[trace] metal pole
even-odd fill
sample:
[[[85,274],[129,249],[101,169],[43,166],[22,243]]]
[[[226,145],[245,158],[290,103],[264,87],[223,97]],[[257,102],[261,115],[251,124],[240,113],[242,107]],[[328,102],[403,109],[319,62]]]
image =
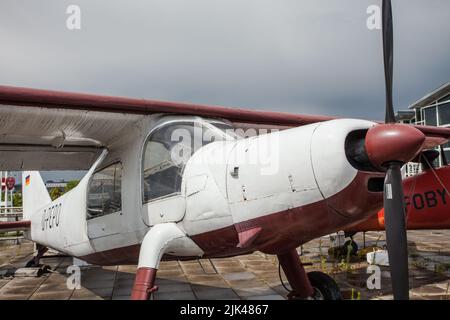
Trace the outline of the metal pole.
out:
[[[19,245],[20,244],[19,237],[20,232],[18,231],[16,231],[16,245]],[[15,220],[15,221],[19,221],[19,219],[18,215],[16,215]]]
[[[5,178],[4,184],[5,192],[4,192],[5,208],[5,213],[9,212],[8,211],[8,192],[6,184],[6,181],[8,173],[9,172],[5,171],[5,175],[4,180]]]
[[[0,208],[3,208],[3,171],[0,171]]]
[[[0,171],[1,175],[0,176],[0,186],[1,184],[0,191],[0,206],[3,210],[5,214],[6,212],[6,205],[7,197],[4,195],[7,195],[3,192],[3,188],[4,186],[6,191],[6,176],[4,176],[4,172],[2,171]]]

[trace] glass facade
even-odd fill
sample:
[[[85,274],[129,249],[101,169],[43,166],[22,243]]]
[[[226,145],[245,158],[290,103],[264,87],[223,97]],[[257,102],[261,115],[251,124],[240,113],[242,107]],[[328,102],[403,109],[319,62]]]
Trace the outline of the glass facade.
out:
[[[417,123],[420,123],[422,120],[422,114],[420,109],[416,109],[415,112],[415,119]]]
[[[445,156],[448,163],[450,163],[450,149],[448,149],[444,151]]]
[[[442,126],[446,126],[450,125],[450,102],[446,102],[446,103],[438,105],[438,109],[439,125]]]
[[[439,126],[450,127],[450,94],[445,95],[445,96],[434,101],[427,106],[421,108],[416,109],[416,123],[419,124],[423,124],[431,126]],[[450,160],[450,143],[443,144],[444,152],[449,162]],[[440,156],[439,160],[439,164],[442,165],[442,160]],[[423,122],[421,123],[421,119]]]
[[[445,96],[444,97],[437,100],[438,103],[448,101],[450,101],[450,94],[449,94]]]
[[[450,126],[450,95],[449,95],[436,101],[427,106],[423,107],[420,109],[416,109],[416,122],[418,123],[423,119],[425,125],[436,126]]]
[[[425,125],[432,126],[437,126],[437,114],[435,105],[430,107],[427,107],[423,109],[423,116],[425,123]]]

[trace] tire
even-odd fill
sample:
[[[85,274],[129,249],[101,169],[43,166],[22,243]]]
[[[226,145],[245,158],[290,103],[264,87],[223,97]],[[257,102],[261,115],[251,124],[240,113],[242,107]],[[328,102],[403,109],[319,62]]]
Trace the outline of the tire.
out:
[[[347,240],[344,244],[345,251],[347,252],[348,249],[346,248],[350,245],[352,247],[351,250],[351,255],[356,255],[358,251],[358,245],[355,241],[351,240]]]
[[[340,291],[339,287],[333,278],[326,274],[318,271],[314,271],[307,274],[307,275],[314,290],[315,291],[314,300],[342,300],[342,295]]]

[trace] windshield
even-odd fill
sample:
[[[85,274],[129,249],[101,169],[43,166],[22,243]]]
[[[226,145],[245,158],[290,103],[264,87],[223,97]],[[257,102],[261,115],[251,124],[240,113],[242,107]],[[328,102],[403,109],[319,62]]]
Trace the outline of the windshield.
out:
[[[202,147],[214,141],[234,140],[236,138],[232,134],[232,127],[224,123],[200,121],[173,121],[162,125],[156,129],[148,138],[145,145],[143,164],[143,200],[145,202],[175,194],[180,192],[183,171],[186,163],[195,152]]]

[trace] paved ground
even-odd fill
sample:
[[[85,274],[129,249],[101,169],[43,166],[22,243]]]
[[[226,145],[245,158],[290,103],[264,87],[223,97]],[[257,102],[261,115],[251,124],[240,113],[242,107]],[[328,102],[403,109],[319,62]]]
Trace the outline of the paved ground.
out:
[[[287,293],[281,284],[278,273],[278,264],[275,257],[258,253],[232,258],[181,262],[175,261],[162,263],[157,275],[157,284],[159,288],[153,299],[285,299]],[[23,240],[21,245],[0,245],[0,299],[128,299],[134,279],[135,266],[125,266],[103,267],[91,266],[83,268],[81,278],[82,289],[69,290],[66,285],[67,277],[67,267],[72,264],[72,259],[65,257],[47,257],[41,261],[51,267],[51,272],[38,277],[11,277],[6,272],[23,266],[33,253],[33,244]],[[450,299],[450,231],[411,231],[408,236],[410,248],[410,275],[411,297],[415,299]],[[308,270],[322,270],[334,277],[339,284],[345,298],[378,299],[391,299],[388,268],[382,268],[381,290],[366,290],[366,270],[367,264],[364,260],[354,257],[349,260],[329,258],[327,253],[331,243],[327,237],[307,243],[303,248],[302,261],[312,263]],[[366,234],[366,245],[384,246],[384,233],[371,232]],[[363,247],[362,235],[357,235],[356,240]]]

